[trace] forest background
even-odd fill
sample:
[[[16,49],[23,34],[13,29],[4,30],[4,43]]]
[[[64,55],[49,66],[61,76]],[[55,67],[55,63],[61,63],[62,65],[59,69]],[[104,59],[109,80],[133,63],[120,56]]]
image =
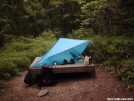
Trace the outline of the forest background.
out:
[[[96,65],[102,65],[106,67],[110,72],[115,73],[114,68],[118,66],[118,65],[122,65],[121,71],[121,81],[130,86],[134,84],[134,51],[133,53],[134,47],[134,40],[133,42],[134,36],[134,0],[18,0],[0,0],[0,90],[5,86],[7,80],[25,70],[27,70],[33,60],[37,56],[41,56],[47,52],[56,42],[60,37],[69,38],[84,39],[91,40],[92,42],[85,51],[86,53],[92,55],[93,61]]]

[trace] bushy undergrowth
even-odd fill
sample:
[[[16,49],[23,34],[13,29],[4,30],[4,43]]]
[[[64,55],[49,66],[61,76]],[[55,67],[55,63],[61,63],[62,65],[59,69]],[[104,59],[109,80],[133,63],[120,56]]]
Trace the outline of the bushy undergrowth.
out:
[[[4,81],[5,80],[7,80],[14,76],[20,74],[18,73],[24,70],[28,69],[28,68],[33,60],[34,60],[34,58],[38,56],[42,56],[44,54],[55,44],[56,40],[55,36],[50,34],[53,34],[49,32],[47,34],[46,32],[41,35],[41,36],[36,38],[26,37],[20,37],[11,41],[11,42],[5,44],[0,50],[0,57],[1,55],[0,62],[0,88],[3,87]]]
[[[123,67],[121,69],[121,77],[122,81],[128,84],[134,84],[134,59],[130,59],[128,60],[124,60],[122,61],[123,65]]]
[[[112,70],[114,70],[113,66],[114,67],[115,67],[119,64],[120,64],[124,67],[121,68],[121,77],[122,81],[128,84],[134,84],[134,55],[133,51],[134,49],[134,45],[133,38],[127,38],[123,36],[108,36],[96,35],[94,34],[92,29],[78,29],[80,30],[73,31],[73,33],[67,36],[71,38],[84,39],[90,40],[90,43],[88,47],[86,48],[85,53],[86,54],[91,55],[95,64],[101,64],[107,66]],[[0,50],[0,57],[1,55],[0,62],[0,87],[3,87],[4,80],[7,80],[13,76],[17,75],[19,72],[24,70],[28,69],[28,68],[35,57],[40,56],[41,56],[47,52],[56,42],[55,34],[52,33],[58,33],[56,32],[49,31],[43,33],[38,37],[37,38],[27,37],[20,37],[11,41],[10,43],[6,43]]]
[[[114,72],[114,68],[119,65],[121,65],[123,66],[121,70],[121,77],[122,81],[126,83],[127,84],[134,84],[134,51],[133,53],[134,48],[134,44],[133,37],[117,36],[109,36],[95,35],[92,30],[93,29],[89,29],[83,30],[85,29],[81,29],[74,31],[69,37],[73,38],[86,39],[91,40],[90,44],[89,45],[86,50],[85,49],[86,54],[91,55],[95,64],[101,64],[107,67]]]

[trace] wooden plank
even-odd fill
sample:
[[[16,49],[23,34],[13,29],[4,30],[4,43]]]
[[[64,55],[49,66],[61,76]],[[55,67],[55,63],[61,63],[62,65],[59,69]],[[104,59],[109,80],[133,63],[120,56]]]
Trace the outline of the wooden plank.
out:
[[[92,77],[95,77],[95,65],[94,64],[85,66],[84,64],[67,64],[65,65],[57,65],[55,66],[57,67],[53,66],[52,71],[54,73],[69,73],[84,72],[91,72],[92,73]],[[35,75],[40,74],[42,73],[40,67],[36,68],[32,68],[33,65],[38,62],[41,57],[36,57],[30,66],[29,69],[30,72],[32,77],[32,82],[35,77]]]
[[[63,68],[76,67],[90,67],[94,66],[92,67],[96,66],[93,64],[86,66],[84,64],[76,63],[77,64],[72,64],[60,65],[56,65],[56,68]],[[41,57],[36,57],[30,66],[29,69],[39,69],[41,67],[36,68],[32,68],[33,65],[38,62]],[[55,68],[55,66],[52,67]]]

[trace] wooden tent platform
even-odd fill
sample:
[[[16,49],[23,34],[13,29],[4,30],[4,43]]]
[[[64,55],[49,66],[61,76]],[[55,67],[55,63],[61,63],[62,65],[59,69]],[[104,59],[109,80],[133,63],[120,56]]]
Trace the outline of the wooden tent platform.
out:
[[[84,64],[80,64],[76,63],[78,64],[73,64],[59,65],[55,66],[57,67],[53,66],[52,71],[54,74],[57,73],[69,73],[84,72],[91,72],[93,78],[94,76],[95,78],[95,65],[94,64],[86,66]],[[38,60],[42,57],[36,57],[32,63],[29,68],[30,73],[32,77],[32,81],[37,74],[41,74],[42,73],[40,67],[36,68],[31,68],[34,64],[38,62]]]

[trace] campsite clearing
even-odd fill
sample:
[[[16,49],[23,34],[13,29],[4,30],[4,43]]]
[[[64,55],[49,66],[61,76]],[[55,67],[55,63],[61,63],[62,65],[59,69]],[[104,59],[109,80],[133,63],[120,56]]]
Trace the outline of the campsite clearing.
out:
[[[9,81],[8,82],[6,87],[3,93],[0,97],[0,101],[106,101],[113,98],[118,99],[116,98],[120,99],[124,98],[125,99],[130,99],[133,101],[134,99],[134,91],[130,90],[127,86],[122,83],[113,76],[113,74],[109,73],[106,68],[102,67],[96,67],[96,77],[94,78],[91,77],[85,73],[67,74],[61,74],[55,75],[55,78],[58,82],[56,86],[52,87],[42,87],[43,90],[48,90],[49,93],[46,95],[42,97],[38,97],[37,94],[38,94],[40,90],[36,88],[37,84],[36,83],[32,86],[29,86],[24,83],[24,78],[27,72],[27,71],[22,72],[21,75],[15,77]]]

